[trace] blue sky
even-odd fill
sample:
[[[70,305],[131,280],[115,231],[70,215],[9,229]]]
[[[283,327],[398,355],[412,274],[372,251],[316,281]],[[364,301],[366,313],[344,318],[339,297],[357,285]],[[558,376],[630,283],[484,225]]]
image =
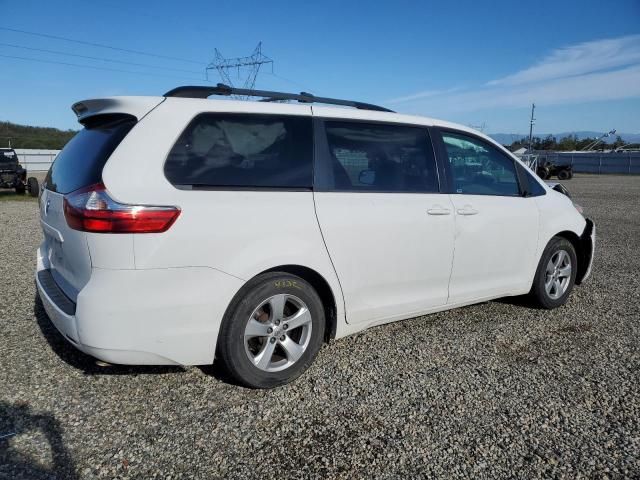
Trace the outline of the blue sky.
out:
[[[473,1],[434,2],[415,1],[363,2],[333,1],[299,2],[258,1],[232,2],[212,1],[152,2],[0,1],[1,27],[69,38],[188,61],[141,55],[0,29],[0,120],[32,125],[78,128],[69,105],[80,99],[110,95],[158,95],[180,84],[203,84],[203,72],[216,47],[226,56],[248,55],[261,39],[264,53],[274,59],[274,75],[269,68],[258,76],[257,87],[312,93],[384,104],[398,111],[442,118],[466,124],[485,125],[488,132],[528,132],[528,114],[532,100],[537,104],[537,132],[555,132],[589,130],[640,133],[640,0],[590,1],[483,2]],[[54,51],[154,66],[142,66],[69,56],[26,48]],[[87,65],[97,69],[47,63],[39,60]]]

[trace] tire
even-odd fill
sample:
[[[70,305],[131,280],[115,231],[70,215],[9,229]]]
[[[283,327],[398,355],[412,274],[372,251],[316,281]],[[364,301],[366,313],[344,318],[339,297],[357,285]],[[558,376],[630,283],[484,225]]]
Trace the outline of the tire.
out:
[[[258,276],[245,285],[230,304],[222,323],[218,339],[216,359],[233,379],[240,384],[252,388],[271,388],[283,385],[296,379],[312,364],[324,340],[325,318],[322,301],[311,285],[302,278],[283,272],[270,272]],[[298,326],[293,327],[288,324],[295,321]]]
[[[570,168],[568,171],[568,178],[567,178],[568,180],[572,179],[574,175],[572,170]]]
[[[557,176],[559,180],[567,180],[570,178],[570,174],[568,170],[567,169],[563,169],[558,172]]]
[[[553,237],[544,250],[537,268],[530,295],[535,304],[546,309],[556,308],[566,303],[574,285],[578,266],[576,253],[574,247],[567,239],[560,237]],[[568,274],[563,277],[562,272]],[[556,266],[560,266],[556,272]],[[567,263],[570,268],[566,269]]]
[[[34,177],[29,177],[27,181],[27,189],[29,192],[30,196],[35,197],[37,197],[39,193],[39,187],[38,180]]]
[[[24,185],[22,184],[20,184],[16,186],[15,189],[16,194],[20,194],[20,195],[24,194],[26,190]]]
[[[550,178],[550,173],[548,168],[544,167],[539,167],[537,170],[537,174],[541,179],[545,180],[549,178]]]

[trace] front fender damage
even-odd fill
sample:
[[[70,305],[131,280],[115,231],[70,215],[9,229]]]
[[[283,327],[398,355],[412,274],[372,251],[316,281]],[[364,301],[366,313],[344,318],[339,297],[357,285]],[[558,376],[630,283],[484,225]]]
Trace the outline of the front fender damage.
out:
[[[578,285],[582,284],[590,276],[592,269],[595,245],[595,223],[590,219],[586,217],[586,226],[580,238],[580,243],[578,264],[578,269],[575,282]]]

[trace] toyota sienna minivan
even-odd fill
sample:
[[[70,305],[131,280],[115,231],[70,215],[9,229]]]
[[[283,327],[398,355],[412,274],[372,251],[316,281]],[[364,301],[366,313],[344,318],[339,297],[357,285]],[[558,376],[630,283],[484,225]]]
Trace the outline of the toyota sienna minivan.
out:
[[[501,297],[527,294],[543,309],[565,304],[575,284],[585,281],[591,270],[595,233],[593,222],[584,218],[568,196],[545,185],[528,168],[495,141],[467,127],[423,117],[401,115],[376,105],[296,94],[217,87],[179,87],[160,97],[115,97],[77,102],[72,108],[84,128],[64,147],[49,170],[39,202],[44,239],[37,252],[36,284],[46,312],[59,331],[78,349],[110,364],[197,365],[219,362],[239,384],[265,389],[292,381],[309,367],[323,343],[377,325]],[[253,95],[262,101],[209,100],[209,95]]]

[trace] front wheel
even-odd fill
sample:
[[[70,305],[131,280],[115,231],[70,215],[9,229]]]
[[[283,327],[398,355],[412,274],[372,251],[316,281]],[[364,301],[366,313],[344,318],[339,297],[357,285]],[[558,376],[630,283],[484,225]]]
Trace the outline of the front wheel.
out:
[[[537,305],[543,308],[550,309],[556,308],[566,303],[574,285],[577,269],[577,257],[574,246],[567,239],[560,237],[553,237],[542,254],[536,273],[530,295]]]
[[[260,275],[248,283],[239,293],[231,304],[222,324],[218,340],[217,359],[221,361],[226,371],[240,384],[253,388],[271,388],[291,382],[305,371],[312,363],[321,347],[324,336],[325,318],[322,302],[313,287],[301,278],[287,273],[274,272]]]
[[[550,172],[548,168],[544,167],[538,167],[537,171],[537,175],[542,179],[545,180],[551,177]]]

